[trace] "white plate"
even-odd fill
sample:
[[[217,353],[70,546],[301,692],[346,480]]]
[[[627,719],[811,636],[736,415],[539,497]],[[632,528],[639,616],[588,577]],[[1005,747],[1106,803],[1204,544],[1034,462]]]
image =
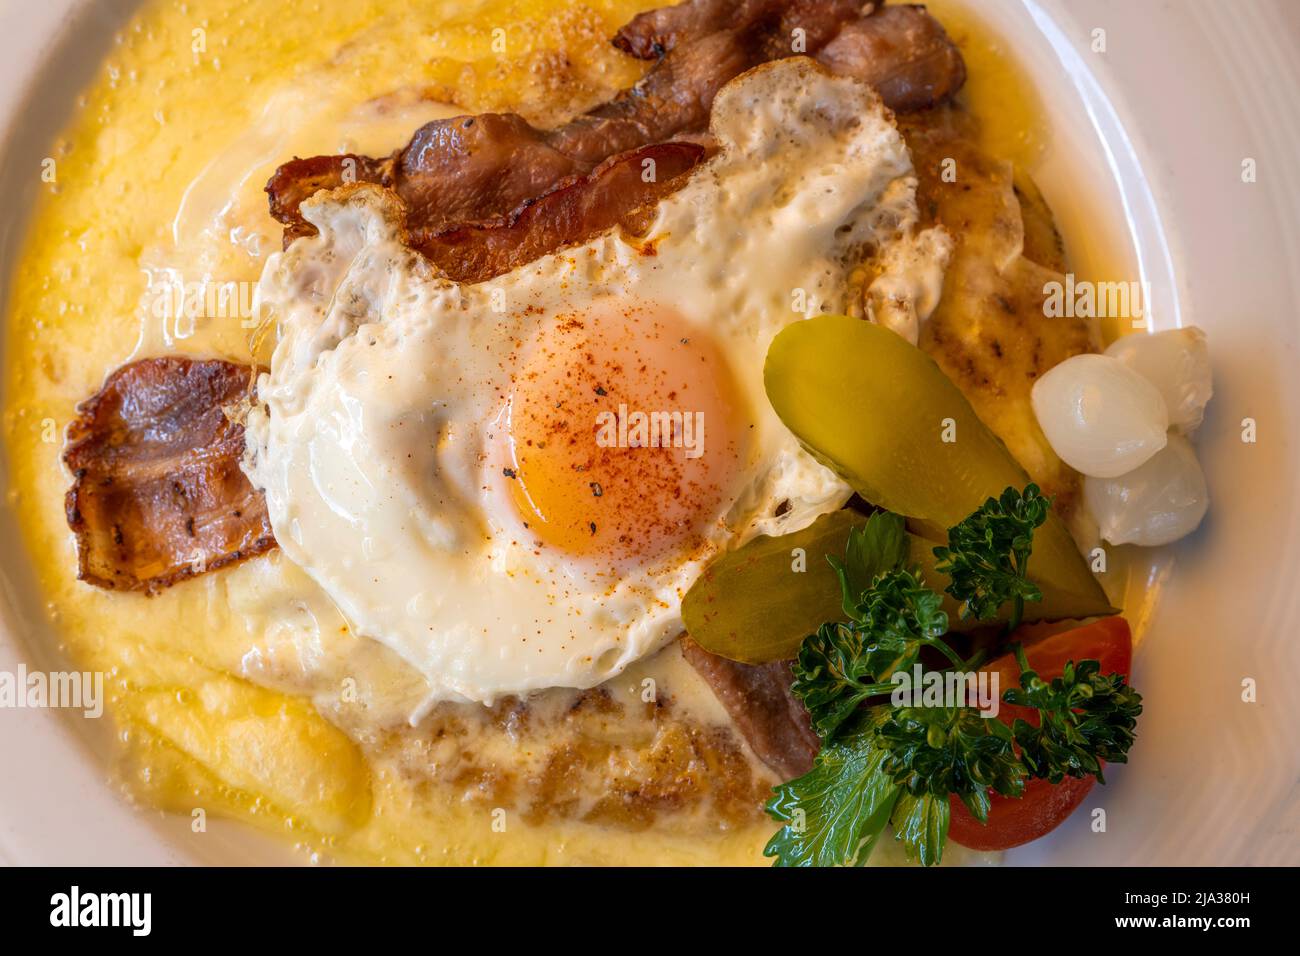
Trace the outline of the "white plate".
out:
[[[1052,146],[1039,179],[1048,197],[1096,196],[1095,209],[1059,201],[1064,234],[1129,234],[1135,266],[1151,288],[1151,315],[1157,329],[1195,323],[1210,332],[1217,392],[1199,442],[1214,501],[1204,529],[1176,549],[1133,679],[1147,700],[1131,765],[1114,769],[1079,812],[1051,837],[1008,855],[1009,862],[1036,864],[1300,863],[1300,750],[1293,741],[1300,718],[1300,647],[1291,634],[1300,615],[1300,484],[1297,305],[1300,268],[1300,188],[1293,165],[1300,156],[1300,18],[1290,0],[983,0],[979,7],[1027,67],[1053,114]],[[0,709],[0,860],[21,863],[136,863],[280,861],[286,850],[234,826],[210,829],[201,858],[184,838],[188,822],[129,807],[108,782],[85,721],[66,724],[51,712]],[[135,0],[0,2],[0,191],[7,203],[0,235],[0,277],[9,276],[43,156]],[[11,514],[0,509],[0,539],[11,543],[0,558],[0,670],[52,666],[57,638],[47,632]],[[1241,442],[1241,421],[1258,421],[1258,443]],[[1242,702],[1242,681],[1257,681],[1258,703]],[[1242,162],[1256,162],[1258,182],[1242,182]],[[1106,810],[1106,832],[1093,832],[1094,809]],[[1106,30],[1106,52],[1092,51],[1096,29]]]

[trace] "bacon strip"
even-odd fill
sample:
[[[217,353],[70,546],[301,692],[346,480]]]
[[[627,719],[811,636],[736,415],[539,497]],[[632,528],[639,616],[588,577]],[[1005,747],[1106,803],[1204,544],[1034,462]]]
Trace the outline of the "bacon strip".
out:
[[[755,16],[776,9],[782,11],[784,35],[793,41],[793,29],[811,24],[816,28],[829,22],[821,14],[826,0],[686,0],[686,2],[641,13],[626,24],[614,35],[613,45],[624,52],[641,59],[658,59],[676,47],[682,40],[701,36],[753,20]],[[852,2],[834,5],[843,11],[841,22],[853,17],[869,15],[878,4],[870,0],[852,0]]]
[[[492,113],[439,120],[422,127],[407,146],[383,160],[349,155],[296,159],[282,166],[268,183],[272,215],[286,226],[285,243],[315,231],[299,214],[300,201],[316,191],[358,180],[393,188],[408,208],[408,231],[416,247],[468,222],[505,216],[567,177],[584,176],[615,154],[705,130],[713,98],[724,84],[757,64],[803,51],[809,54],[833,48],[826,65],[879,84],[886,104],[901,109],[920,108],[956,91],[966,77],[960,55],[941,28],[920,6],[887,7],[859,20],[863,0],[691,0],[687,4],[647,14],[627,26],[624,43],[643,50],[662,44],[665,55],[636,86],[552,131],[539,131],[517,115]]]
[[[750,665],[733,661],[711,654],[686,636],[681,641],[682,654],[708,684],[756,755],[784,779],[790,779],[808,772],[820,747],[820,740],[812,728],[806,708],[790,691],[793,678],[790,661],[778,661],[761,665]]]
[[[699,36],[714,32],[726,26],[728,18],[736,11],[736,0],[687,0],[682,3],[650,10],[637,15],[617,32],[612,42],[615,47],[632,56],[641,59],[658,59],[674,48],[682,37]]]
[[[407,146],[385,159],[345,156],[296,159],[277,170],[267,185],[272,215],[286,226],[285,242],[316,230],[300,216],[299,203],[317,189],[337,187],[351,181],[373,182],[393,189],[407,206],[407,231],[416,247],[442,232],[467,223],[504,216],[569,176],[585,176],[609,156],[674,137],[678,132],[704,129],[714,93],[727,81],[762,60],[767,23],[708,35],[671,53],[638,84],[602,106],[552,131],[537,130],[517,115],[491,113],[433,121],[418,130]]]
[[[244,449],[244,427],[229,420],[223,409],[246,398],[253,369],[219,360],[201,361],[169,357],[142,360],[120,368],[109,377],[101,391],[78,407],[79,417],[69,426],[63,460],[75,477],[66,497],[67,522],[76,534],[80,579],[102,588],[154,593],[181,580],[264,552],[276,546],[263,496],[252,487],[238,465]]]
[[[525,200],[539,195],[564,177],[589,172],[593,166],[565,156],[546,144],[542,134],[514,114],[491,113],[438,120],[419,129],[407,147],[382,160],[352,154],[295,159],[279,167],[267,185],[271,215],[285,225],[285,245],[300,236],[315,234],[316,229],[300,217],[300,203],[321,189],[332,189],[354,182],[370,182],[394,189],[407,207],[407,229],[415,243],[455,224],[507,214]]]
[[[336,189],[350,181],[381,183],[391,182],[392,159],[378,160],[353,154],[317,156],[305,159],[295,159],[278,167],[266,187],[270,200],[270,212],[273,218],[285,224],[284,242],[286,246],[295,239],[316,233],[316,229],[300,217],[299,210],[301,203],[319,191]]]
[[[654,204],[678,187],[678,179],[704,159],[706,150],[698,144],[673,142],[654,145],[613,156],[585,177],[571,177],[509,215],[490,222],[469,224],[426,238],[415,246],[455,281],[469,283],[485,281],[564,247],[579,244],[619,224],[636,232],[642,224],[632,221],[636,212]]]
[[[832,72],[861,79],[877,90],[886,104],[898,112],[910,112],[929,108],[953,95],[965,82],[966,72],[963,58],[940,24],[920,6],[900,5],[881,8],[875,15],[850,23],[817,54],[816,58]]]
[[[860,0],[751,0],[737,4],[725,27],[677,44],[638,85],[548,134],[548,142],[560,152],[596,162],[613,153],[676,136],[684,132],[702,132],[707,126],[714,96],[729,80],[762,63],[793,55],[796,49],[814,53],[835,36],[843,24],[859,14]]]

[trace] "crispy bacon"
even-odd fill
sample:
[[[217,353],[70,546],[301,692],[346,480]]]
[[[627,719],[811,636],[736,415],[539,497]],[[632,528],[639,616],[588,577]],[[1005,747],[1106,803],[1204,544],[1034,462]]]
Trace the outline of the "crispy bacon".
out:
[[[869,15],[877,4],[869,0],[829,1],[843,10],[843,18],[836,22],[825,19],[818,8],[826,5],[824,0],[687,0],[675,5],[646,11],[636,16],[617,32],[612,42],[619,50],[641,59],[658,59],[673,49],[683,40],[701,36],[752,20],[758,15],[776,9],[782,12],[785,34],[793,42],[793,29],[800,27],[820,30],[830,27],[832,34],[845,19]]]
[[[355,181],[375,182],[394,189],[408,207],[408,230],[416,246],[465,223],[506,216],[566,178],[586,175],[612,155],[705,130],[713,97],[724,84],[757,64],[803,51],[811,55],[828,48],[827,65],[879,84],[885,103],[897,109],[920,108],[956,91],[966,77],[960,56],[939,25],[919,6],[886,7],[860,19],[873,6],[860,0],[691,0],[686,4],[646,14],[629,24],[614,42],[642,52],[660,47],[664,55],[639,83],[606,103],[550,131],[537,130],[517,115],[492,113],[439,120],[422,127],[407,146],[385,159],[345,156],[296,159],[282,166],[268,183],[272,215],[286,226],[285,243],[315,231],[299,214],[300,201],[317,190]]]
[[[815,57],[834,73],[856,77],[874,87],[887,105],[899,112],[908,112],[929,108],[953,95],[964,83],[966,76],[964,60],[942,26],[919,5],[885,6],[874,15],[849,23]]]
[[[566,156],[547,144],[542,133],[516,115],[491,113],[434,121],[419,129],[407,147],[382,160],[352,154],[295,159],[278,168],[266,187],[272,216],[285,225],[285,244],[316,229],[300,217],[300,203],[321,189],[333,189],[351,182],[371,182],[393,189],[407,207],[407,227],[414,243],[462,222],[481,220],[508,213],[524,201],[537,196],[565,177],[590,172],[592,165]]]
[[[673,49],[683,37],[702,36],[724,28],[737,7],[736,0],[686,0],[686,2],[642,12],[618,30],[612,42],[615,47],[632,56],[641,59],[658,59]]]
[[[729,80],[762,61],[766,32],[764,23],[735,30],[718,31],[678,48],[663,59],[640,83],[606,103],[548,133],[548,140],[555,148],[584,162],[597,162],[614,153],[676,136],[680,132],[702,131],[707,125],[710,107],[715,94]]]
[[[635,215],[678,187],[677,179],[703,160],[706,150],[698,144],[669,142],[613,156],[585,177],[571,177],[505,217],[490,221],[465,225],[416,242],[414,246],[443,270],[452,280],[467,283],[481,282],[535,260],[558,249],[583,242],[618,225],[636,232],[641,224],[632,220]],[[652,169],[653,177],[647,181],[646,173]]]
[[[678,132],[704,130],[713,96],[724,83],[766,58],[763,51],[770,25],[766,22],[704,36],[667,56],[641,82],[609,102],[551,131],[537,130],[517,115],[492,113],[437,120],[419,129],[406,147],[384,160],[350,156],[296,159],[277,170],[267,186],[272,216],[286,226],[285,242],[315,231],[299,214],[300,202],[316,190],[355,181],[374,182],[394,189],[407,207],[407,228],[414,245],[464,223],[505,216],[565,178],[589,174],[596,165],[615,154],[673,138]]]
[[[398,154],[393,175],[395,188],[408,208],[408,230],[415,241],[455,224],[505,215],[527,199],[536,197],[564,177],[589,172],[594,164],[569,156],[548,142],[545,135],[514,114],[485,114],[429,123],[418,131],[408,146]]]
[[[325,155],[293,160],[278,167],[265,189],[270,197],[270,211],[273,218],[285,224],[284,239],[285,245],[302,236],[315,234],[316,229],[299,216],[299,208],[302,202],[321,190],[332,190],[352,181],[391,184],[392,159],[378,160],[353,154]]]
[[[135,362],[115,371],[97,394],[78,407],[79,417],[69,426],[63,460],[75,477],[66,499],[67,520],[77,539],[80,579],[103,588],[154,593],[183,579],[266,551],[276,546],[263,496],[252,487],[238,465],[244,449],[244,428],[228,419],[224,409],[247,397],[253,369],[223,361],[165,357]]]
[[[548,134],[548,142],[563,153],[596,162],[616,152],[707,128],[713,97],[727,82],[756,65],[791,55],[796,47],[794,29],[803,30],[797,48],[813,53],[835,36],[845,22],[856,16],[861,6],[859,0],[752,0],[736,4],[724,27],[677,44],[638,85]]]
[[[806,708],[790,691],[793,678],[789,660],[760,665],[750,665],[732,661],[710,653],[686,636],[681,641],[682,655],[706,681],[758,758],[787,780],[807,772],[820,748],[820,740],[812,728]]]

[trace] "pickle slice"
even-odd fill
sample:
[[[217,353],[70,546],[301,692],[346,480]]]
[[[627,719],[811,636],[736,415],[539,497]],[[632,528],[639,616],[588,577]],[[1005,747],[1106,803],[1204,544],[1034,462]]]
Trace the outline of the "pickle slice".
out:
[[[843,557],[850,531],[868,520],[854,511],[842,510],[823,515],[803,530],[775,537],[760,536],[712,562],[687,593],[682,604],[683,621],[691,638],[710,652],[732,660],[755,664],[794,657],[802,640],[826,621],[845,620],[838,577],[826,556]]]
[[[853,510],[841,510],[823,515],[803,530],[776,537],[760,536],[713,562],[686,594],[682,604],[683,621],[691,638],[711,653],[745,663],[758,664],[795,657],[802,641],[825,622],[846,620],[839,578],[827,558],[844,559],[851,532],[864,526],[869,518]],[[934,542],[908,533],[906,566],[920,568],[928,586],[942,593],[949,579],[935,570]],[[978,623],[960,621],[958,603],[944,593],[943,606],[953,630],[964,630]]]
[[[850,509],[824,514],[806,529],[777,537],[761,536],[712,562],[683,599],[682,610],[685,626],[692,639],[713,654],[745,663],[758,664],[795,657],[801,642],[824,622],[846,620],[839,580],[827,557],[843,558],[852,531],[865,525],[867,517]],[[936,570],[937,560],[932,551],[940,543],[909,533],[906,566],[919,568],[924,582],[941,595],[951,631],[962,632],[989,622],[960,619],[958,603],[945,592],[950,579]],[[1027,604],[1023,619],[1027,622],[1079,616],[1046,601]]]
[[[812,455],[834,470],[867,501],[911,519],[909,525],[927,538],[946,541],[946,531],[1008,487],[1025,488],[1030,477],[977,416],[963,394],[926,354],[891,331],[862,320],[830,315],[791,324],[775,338],[768,353],[764,371],[767,394],[779,416]],[[1115,613],[1063,523],[1053,514],[1036,532],[1027,572],[1043,591],[1045,601],[1032,608],[1037,618],[1074,618]]]

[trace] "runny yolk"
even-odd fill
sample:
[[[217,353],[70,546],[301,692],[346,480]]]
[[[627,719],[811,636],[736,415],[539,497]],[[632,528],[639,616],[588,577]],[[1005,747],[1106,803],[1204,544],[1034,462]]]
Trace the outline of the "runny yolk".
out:
[[[502,470],[524,522],[540,541],[567,553],[613,563],[642,562],[692,549],[719,518],[735,492],[747,434],[726,360],[712,340],[672,311],[625,308],[556,317],[524,348],[509,402],[508,453],[513,466]]]

